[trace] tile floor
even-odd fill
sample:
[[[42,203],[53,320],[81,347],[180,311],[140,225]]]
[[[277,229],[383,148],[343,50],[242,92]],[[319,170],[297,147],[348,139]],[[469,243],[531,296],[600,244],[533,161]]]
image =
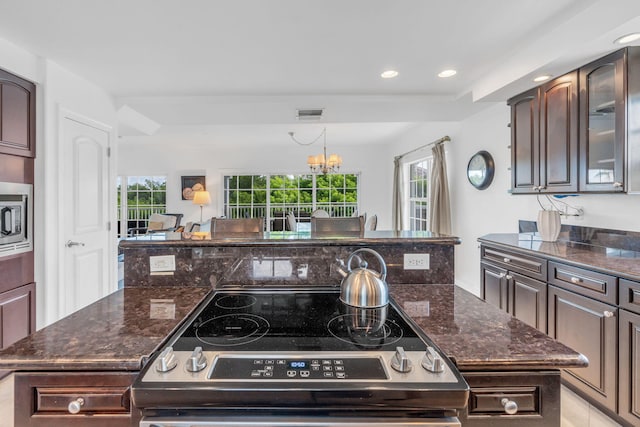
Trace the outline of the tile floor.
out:
[[[566,387],[562,386],[561,395],[561,427],[620,427],[620,424],[612,420]]]

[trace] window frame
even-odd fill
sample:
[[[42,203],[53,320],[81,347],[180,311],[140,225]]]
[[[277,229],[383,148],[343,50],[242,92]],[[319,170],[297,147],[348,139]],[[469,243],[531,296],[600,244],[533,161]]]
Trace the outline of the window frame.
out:
[[[116,198],[117,211],[118,237],[126,237],[130,221],[135,221],[135,227],[141,228],[148,226],[149,216],[154,213],[165,214],[167,209],[167,197],[168,193],[167,189],[168,175],[117,175],[116,182],[117,200]],[[160,185],[164,184],[164,190],[159,190],[152,187],[149,191],[152,203],[142,207],[137,203],[134,209],[129,206],[129,185],[140,184],[140,180],[155,182],[157,178],[165,181],[159,183]],[[164,193],[164,203],[156,204],[154,195],[160,193]],[[136,200],[139,200],[139,189],[135,189]],[[130,179],[135,179],[136,182],[130,184]],[[135,212],[134,216],[130,217],[131,211]]]
[[[222,178],[222,213],[228,218],[236,218],[246,216],[263,216],[265,220],[265,225],[269,231],[272,220],[282,218],[278,216],[273,213],[278,210],[285,213],[293,211],[297,221],[302,222],[307,221],[311,213],[318,208],[325,209],[333,216],[350,216],[353,211],[359,212],[361,191],[361,173],[337,173],[324,175],[306,172],[304,173],[223,173]],[[236,179],[235,191],[251,190],[253,195],[255,191],[254,185],[255,177],[264,177],[266,184],[264,188],[265,194],[265,205],[257,205],[253,203],[254,197],[251,197],[252,202],[245,207],[246,211],[242,216],[237,213],[240,208],[236,207],[236,212],[232,212],[233,207],[230,199],[232,190],[229,185],[232,179]],[[325,191],[339,190],[344,196],[350,190],[355,190],[356,198],[355,207],[353,202],[342,201],[330,202],[318,201],[318,192]],[[298,191],[298,199],[294,202],[272,203],[272,195],[274,191],[293,191]],[[345,177],[341,187],[332,185],[334,176],[355,176],[357,181],[355,187],[348,187]],[[240,177],[247,177],[252,176],[252,189],[240,188]],[[318,187],[318,178],[327,176],[330,182],[329,187]],[[311,191],[311,202],[304,202],[300,195],[300,191]],[[283,186],[276,188],[272,187],[274,177],[284,177]],[[301,181],[311,179],[311,187],[301,186]],[[286,179],[296,181],[295,186],[287,186]],[[262,191],[263,186],[257,190]],[[238,205],[238,197],[235,204]]]
[[[430,217],[429,213],[430,209],[431,187],[430,183],[433,164],[433,156],[429,155],[405,163],[405,194],[407,194],[405,202],[405,224],[408,224],[410,231],[428,231],[430,228]],[[424,189],[421,197],[412,197],[412,184],[420,181],[412,178],[412,167],[421,164],[426,164],[424,179]],[[418,217],[413,215],[416,210],[414,203],[424,203],[424,217]],[[418,228],[418,223],[423,226]]]

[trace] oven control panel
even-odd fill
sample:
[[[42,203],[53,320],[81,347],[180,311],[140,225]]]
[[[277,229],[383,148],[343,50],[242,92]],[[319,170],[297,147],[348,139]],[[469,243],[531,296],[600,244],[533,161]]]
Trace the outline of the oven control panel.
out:
[[[261,379],[294,380],[317,379],[328,380],[384,380],[388,379],[380,359],[375,357],[367,358],[256,358],[227,357],[222,356],[217,359],[208,379],[235,380]]]

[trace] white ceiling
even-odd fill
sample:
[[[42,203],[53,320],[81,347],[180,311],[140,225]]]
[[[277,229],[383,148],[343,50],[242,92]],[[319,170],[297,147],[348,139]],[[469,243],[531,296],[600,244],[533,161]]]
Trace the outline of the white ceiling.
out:
[[[617,48],[611,40],[626,33],[640,31],[640,0],[393,0],[71,0],[0,0],[0,37],[55,62],[111,92],[123,109],[121,135],[155,132],[160,135],[213,135],[230,131],[238,139],[268,128],[267,134],[290,143],[286,130],[304,131],[311,125],[295,121],[295,108],[325,108],[325,119],[313,129],[325,126],[351,134],[361,143],[364,127],[373,135],[378,125],[382,134],[405,131],[409,122],[461,120],[492,102],[504,102],[508,97],[535,85],[530,79],[541,72],[558,75]],[[437,78],[438,71],[454,67],[459,73],[450,79]],[[385,80],[378,76],[387,68],[399,70],[398,78]]]

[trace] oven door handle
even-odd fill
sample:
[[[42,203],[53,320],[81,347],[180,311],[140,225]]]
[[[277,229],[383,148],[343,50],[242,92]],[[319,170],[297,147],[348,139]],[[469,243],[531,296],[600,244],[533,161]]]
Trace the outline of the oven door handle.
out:
[[[249,417],[245,418],[207,417],[187,417],[163,418],[143,417],[138,427],[244,427],[248,426],[259,427],[381,427],[461,427],[460,421],[455,417],[427,418],[387,418],[383,417],[377,418],[350,418],[316,417],[309,418],[301,417],[277,417],[257,418]]]

